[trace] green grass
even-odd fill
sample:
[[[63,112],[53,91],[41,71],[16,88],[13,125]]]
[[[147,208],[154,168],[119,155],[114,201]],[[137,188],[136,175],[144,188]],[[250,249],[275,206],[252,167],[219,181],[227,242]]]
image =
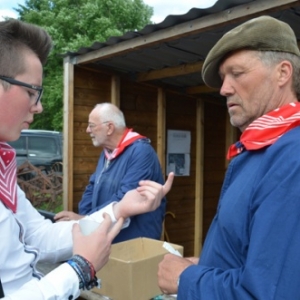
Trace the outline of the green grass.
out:
[[[39,195],[43,197],[43,202],[36,203],[32,203],[35,208],[55,213],[59,212],[63,210],[62,195],[58,195],[53,203],[51,196],[50,194],[45,194],[43,195]]]

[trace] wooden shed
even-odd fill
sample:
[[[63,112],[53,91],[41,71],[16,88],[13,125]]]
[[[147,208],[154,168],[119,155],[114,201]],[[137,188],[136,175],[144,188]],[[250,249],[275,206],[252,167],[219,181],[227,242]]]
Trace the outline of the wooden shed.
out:
[[[299,39],[300,33],[300,8],[299,1],[291,0],[220,0],[212,7],[206,10],[193,8],[184,15],[169,16],[161,23],[147,26],[140,31],[129,32],[120,37],[112,37],[104,43],[95,43],[90,47],[80,49],[76,52],[66,52],[64,62],[64,204],[67,209],[77,211],[77,207],[90,175],[94,172],[101,149],[93,147],[86,130],[89,113],[98,102],[111,102],[119,106],[125,115],[127,126],[150,138],[160,160],[163,171],[166,175],[168,144],[168,134],[171,130],[189,132],[191,140],[189,153],[190,165],[188,174],[184,176],[176,176],[171,192],[167,196],[167,214],[165,220],[166,237],[173,243],[183,245],[187,256],[198,255],[210,223],[215,213],[221,187],[227,165],[225,157],[229,145],[237,139],[239,133],[230,125],[227,114],[226,99],[219,96],[218,91],[207,88],[201,79],[201,70],[204,59],[211,48],[224,33],[246,20],[262,15],[271,15],[290,24]]]

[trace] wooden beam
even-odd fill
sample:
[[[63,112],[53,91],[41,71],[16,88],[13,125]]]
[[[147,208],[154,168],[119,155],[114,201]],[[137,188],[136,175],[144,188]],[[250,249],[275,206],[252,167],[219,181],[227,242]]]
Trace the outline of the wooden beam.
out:
[[[112,76],[111,81],[111,103],[115,105],[120,108],[120,80],[119,76]]]
[[[199,256],[200,251],[202,250],[203,230],[203,186],[204,176],[203,174],[204,170],[203,166],[204,148],[204,101],[198,98],[197,102],[196,135],[196,167],[195,190],[195,211],[194,244],[194,256]]]
[[[186,74],[201,72],[203,63],[203,61],[189,64],[183,64],[178,66],[165,68],[164,69],[156,70],[148,71],[150,72],[140,73],[137,77],[137,82],[141,82],[160,79],[167,78],[184,75],[188,75]]]
[[[218,13],[212,14],[189,21],[173,26],[145,35],[118,43],[113,45],[100,48],[100,49],[79,55],[73,58],[76,64],[82,64],[110,57],[119,54],[129,52],[170,41],[174,40],[216,28],[218,28],[229,22],[236,22],[254,17],[260,15],[269,13],[281,9],[299,5],[299,0],[259,0],[234,7]]]
[[[186,89],[186,93],[190,95],[199,94],[209,94],[215,92],[215,93],[219,93],[219,89],[211,88],[205,85],[198,85],[200,86],[195,86],[187,88]]]
[[[74,118],[74,66],[71,62],[70,58],[66,57],[64,60],[64,80],[63,115],[63,192],[63,209],[73,211],[73,158]]]

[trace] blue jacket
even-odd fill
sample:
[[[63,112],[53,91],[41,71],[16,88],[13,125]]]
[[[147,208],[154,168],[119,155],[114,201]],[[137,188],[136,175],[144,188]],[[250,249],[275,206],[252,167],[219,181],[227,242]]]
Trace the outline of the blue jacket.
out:
[[[116,158],[111,161],[108,167],[104,171],[105,157],[104,152],[101,153],[95,173],[91,175],[89,183],[85,191],[79,204],[79,214],[86,215],[96,211],[114,201],[120,201],[126,192],[137,187],[140,180],[151,180],[163,184],[164,182],[160,164],[157,156],[152,146],[149,139],[143,138],[136,141],[130,145]],[[146,237],[156,239],[160,239],[162,231],[162,224],[164,219],[166,207],[166,199],[164,198],[159,208],[152,212],[131,217],[131,222],[129,227],[121,230],[118,236],[115,238],[114,243],[119,242],[138,237]]]
[[[285,134],[275,144],[257,151],[247,151],[243,152],[233,159],[228,168],[221,193],[216,215],[209,230],[201,255],[199,265],[190,266],[181,274],[178,295],[178,300],[244,300],[253,299],[266,300],[273,299],[292,300],[300,299],[300,128],[296,127]]]

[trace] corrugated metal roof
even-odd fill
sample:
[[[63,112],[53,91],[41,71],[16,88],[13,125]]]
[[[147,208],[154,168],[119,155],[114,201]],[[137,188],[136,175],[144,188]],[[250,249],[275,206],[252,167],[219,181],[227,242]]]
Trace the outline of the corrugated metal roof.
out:
[[[134,80],[144,80],[141,76],[149,75],[150,72],[169,70],[169,75],[161,76],[154,76],[146,78],[148,83],[160,86],[170,86],[175,89],[186,91],[186,89],[198,86],[204,85],[198,68],[193,69],[188,72],[181,73],[177,70],[172,73],[172,68],[192,66],[197,63],[202,62],[211,48],[224,33],[247,19],[247,10],[253,14],[253,7],[265,7],[267,3],[272,6],[272,0],[219,0],[213,7],[206,9],[191,8],[186,14],[180,15],[170,15],[166,17],[164,21],[158,24],[150,25],[145,26],[142,30],[135,32],[128,32],[122,36],[109,38],[106,42],[102,43],[96,42],[90,47],[82,47],[76,52],[68,52],[64,55],[73,58],[75,63],[77,58],[97,53],[91,60],[86,59],[83,63],[91,65],[95,68],[104,68],[124,75]],[[300,12],[299,1],[292,1],[294,5],[287,5],[280,10],[274,9],[269,9],[268,14],[288,23],[294,30],[298,39],[300,38]],[[189,31],[189,26],[194,26],[197,22],[204,23],[211,15],[217,16],[221,26],[209,26],[202,30]],[[146,42],[152,38],[166,32],[172,33],[177,30],[180,31],[180,34],[164,38],[144,45],[140,42],[139,46],[131,44],[142,37]],[[238,9],[242,10],[240,14],[245,16],[233,20],[229,18],[230,14]],[[103,55],[107,49],[118,49],[109,55]],[[117,50],[124,44],[128,45],[120,51]],[[184,34],[185,27],[188,33]],[[257,15],[262,14],[257,11]],[[285,4],[284,0],[280,2]]]
[[[210,14],[219,12],[233,7],[239,5],[255,1],[256,0],[218,0],[212,7],[204,9],[195,8],[191,8],[187,13],[180,15],[168,15],[161,23],[155,24],[150,24],[145,26],[142,30],[138,31],[132,31],[128,32],[121,36],[117,36],[111,37],[105,42],[95,42],[89,47],[82,47],[75,52],[69,51],[65,55],[73,56],[82,54],[119,43],[123,41],[133,39],[137,37],[143,36],[164,29],[189,21],[205,16]]]

